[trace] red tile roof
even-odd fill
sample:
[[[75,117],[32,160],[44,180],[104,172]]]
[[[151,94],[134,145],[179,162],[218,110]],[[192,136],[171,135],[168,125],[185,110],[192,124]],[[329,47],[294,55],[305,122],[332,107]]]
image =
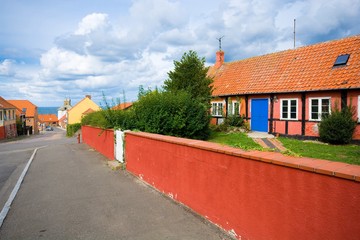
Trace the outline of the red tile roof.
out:
[[[84,112],[81,114],[85,115],[89,114],[93,112],[94,112],[96,111],[91,108],[90,108],[88,109]]]
[[[42,122],[57,122],[58,120],[57,116],[54,114],[39,114],[38,117],[39,121]]]
[[[125,103],[121,103],[113,107],[112,106],[112,110],[124,110],[129,108],[134,104],[131,102],[123,102]]]
[[[36,112],[37,115],[37,106],[30,102],[31,101],[25,100],[8,100],[11,104],[17,107],[19,113],[22,113],[23,109],[26,108],[26,111],[25,116],[28,117],[34,117]]]
[[[16,106],[13,105],[9,102],[5,100],[5,99],[0,96],[0,109],[16,109]]]
[[[214,87],[213,96],[239,95],[244,94],[269,93],[292,92],[343,89],[360,88],[360,35],[322,43],[298,48],[298,49],[283,51],[233,62],[225,63],[218,69],[214,66],[210,68],[208,74],[214,77]],[[333,67],[338,55],[350,54],[349,60],[345,66]]]

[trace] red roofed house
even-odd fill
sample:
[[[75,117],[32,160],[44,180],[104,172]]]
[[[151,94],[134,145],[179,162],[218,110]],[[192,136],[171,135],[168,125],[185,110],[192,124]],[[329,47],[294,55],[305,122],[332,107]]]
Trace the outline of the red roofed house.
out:
[[[228,63],[224,63],[224,52],[218,50],[215,65],[209,69],[208,75],[214,77],[214,86],[211,112],[213,117],[212,124],[220,124],[227,115],[232,114],[244,116],[249,122],[252,131],[259,131],[274,134],[291,135],[303,137],[319,137],[318,127],[322,114],[330,113],[335,104],[342,108],[350,103],[356,108],[356,117],[358,122],[353,136],[353,140],[360,140],[360,35],[337,40],[331,41],[265,55]]]
[[[41,124],[45,124],[45,126],[57,126],[58,124],[58,119],[56,115],[54,114],[41,114],[39,115],[38,116],[39,121]]]
[[[16,106],[17,109],[16,114],[17,117],[21,118],[21,116],[25,116],[25,120],[26,126],[32,129],[32,133],[35,134],[39,132],[38,127],[38,110],[36,105],[27,100],[8,100],[12,105]]]
[[[131,108],[133,104],[132,102],[123,102],[125,103],[121,103],[113,107],[112,106],[112,110],[125,110]]]
[[[2,139],[15,137],[17,136],[16,115],[16,107],[10,103],[0,96],[0,140]]]

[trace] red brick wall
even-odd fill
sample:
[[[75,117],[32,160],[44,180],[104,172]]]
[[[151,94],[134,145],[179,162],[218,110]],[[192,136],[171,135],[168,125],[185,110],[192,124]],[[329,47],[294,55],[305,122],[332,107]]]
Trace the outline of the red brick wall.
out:
[[[112,160],[114,160],[114,131],[112,130],[105,130],[98,128],[87,126],[82,126],[82,138],[84,142],[101,153],[108,158]]]
[[[316,159],[287,157],[275,152],[248,152],[207,142],[143,133],[128,132],[126,136],[125,154],[128,170],[170,197],[184,204],[224,229],[236,233],[238,239],[355,239],[359,239],[360,227],[360,166],[356,166]]]

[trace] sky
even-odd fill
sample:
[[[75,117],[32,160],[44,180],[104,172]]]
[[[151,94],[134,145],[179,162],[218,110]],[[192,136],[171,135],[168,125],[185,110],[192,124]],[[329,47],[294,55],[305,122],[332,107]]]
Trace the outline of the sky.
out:
[[[0,95],[6,99],[27,99],[39,107],[61,107],[65,98],[70,98],[73,105],[89,94],[98,105],[104,105],[103,95],[111,105],[111,102],[136,101],[140,84],[146,89],[161,88],[168,72],[174,69],[174,60],[179,61],[184,53],[193,50],[206,59],[206,67],[214,64],[216,52],[219,48],[218,38],[222,37],[222,49],[225,53],[225,61],[229,62],[294,48],[294,19],[296,19],[296,47],[304,46],[360,34],[360,0],[232,0],[50,0],[0,0]]]

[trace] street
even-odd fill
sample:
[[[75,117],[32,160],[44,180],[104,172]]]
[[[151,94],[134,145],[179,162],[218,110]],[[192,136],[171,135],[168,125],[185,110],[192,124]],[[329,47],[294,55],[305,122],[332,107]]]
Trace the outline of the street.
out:
[[[231,239],[228,235],[203,219],[149,187],[125,171],[113,171],[107,165],[107,159],[84,144],[78,144],[76,138],[66,138],[64,131],[55,128],[55,132],[48,132],[20,140],[0,143],[0,203],[2,208],[17,180],[33,152],[35,148],[39,148],[5,219],[0,231],[0,239]]]

